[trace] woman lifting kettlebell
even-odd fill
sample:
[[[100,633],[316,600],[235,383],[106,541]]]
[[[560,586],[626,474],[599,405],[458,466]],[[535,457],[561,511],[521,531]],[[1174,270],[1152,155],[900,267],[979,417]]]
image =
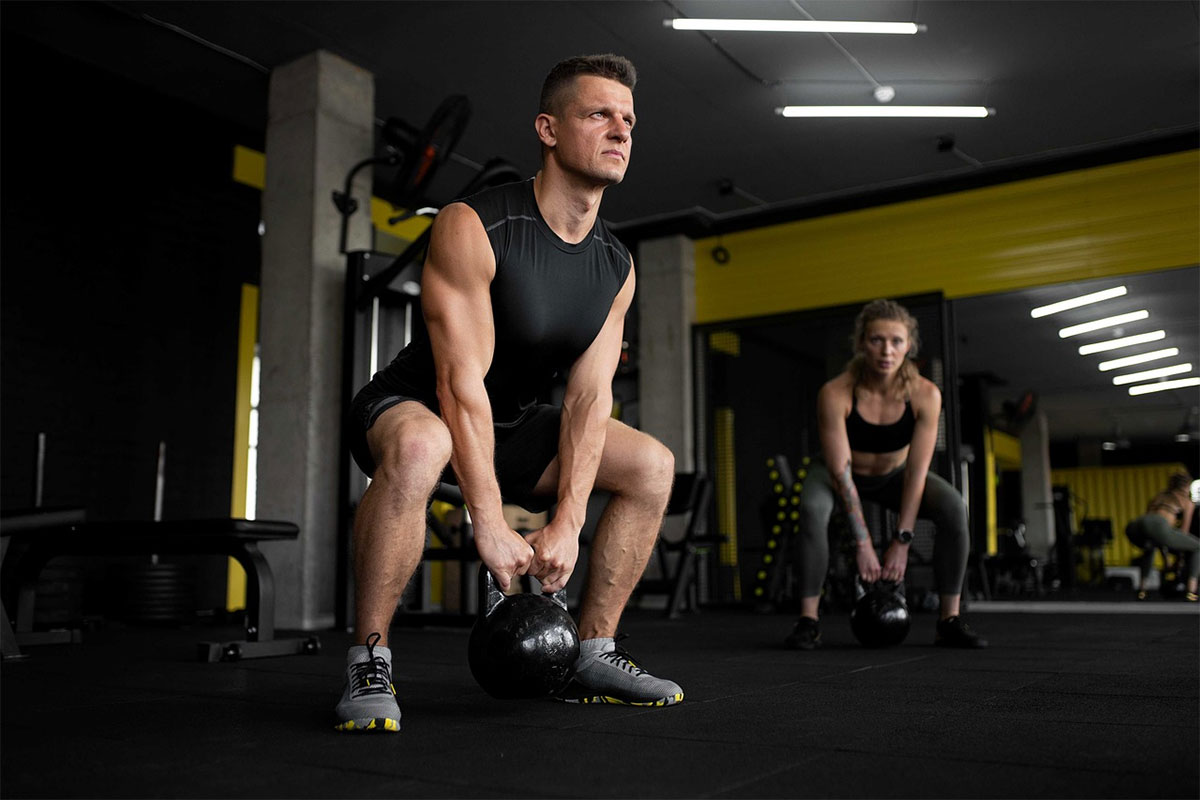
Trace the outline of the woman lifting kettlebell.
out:
[[[864,582],[904,580],[913,528],[918,517],[935,523],[934,563],[940,598],[940,617],[936,629],[935,645],[980,649],[988,643],[966,625],[959,612],[969,547],[965,502],[946,480],[929,471],[937,437],[942,394],[934,383],[920,375],[914,361],[919,343],[917,320],[901,305],[883,298],[868,303],[856,318],[852,340],[854,355],[843,372],[823,385],[818,395],[818,424],[824,464],[814,463],[801,495],[799,532],[795,549],[802,614],[785,642],[788,647],[810,650],[820,646],[819,603],[829,559],[827,528],[837,498],[845,512],[856,543],[857,572]],[[866,498],[898,512],[898,531],[879,562],[860,504]]]

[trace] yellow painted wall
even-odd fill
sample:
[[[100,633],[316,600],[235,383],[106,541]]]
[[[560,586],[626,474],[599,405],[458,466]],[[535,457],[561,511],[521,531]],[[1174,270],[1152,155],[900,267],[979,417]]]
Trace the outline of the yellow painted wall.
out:
[[[1082,530],[1082,518],[1108,519],[1112,523],[1113,541],[1105,546],[1105,564],[1110,565],[1129,565],[1135,551],[1124,534],[1126,523],[1143,514],[1150,499],[1165,488],[1169,475],[1186,469],[1179,462],[1126,467],[1090,467],[1051,470],[1052,485],[1067,485],[1070,489],[1075,502],[1076,524]]]
[[[985,489],[985,498],[986,502],[985,519],[987,554],[992,556],[998,552],[997,489],[1000,470],[1019,470],[1021,466],[1021,447],[1019,439],[1008,434],[991,428],[986,428],[984,438],[984,459],[987,482]]]
[[[950,299],[1093,278],[1190,266],[1200,262],[1200,156],[1192,150],[793,222],[698,240],[695,244],[697,322],[708,323],[865,301],[874,298],[940,291]],[[719,241],[732,255],[728,264],[717,264],[709,253]]]

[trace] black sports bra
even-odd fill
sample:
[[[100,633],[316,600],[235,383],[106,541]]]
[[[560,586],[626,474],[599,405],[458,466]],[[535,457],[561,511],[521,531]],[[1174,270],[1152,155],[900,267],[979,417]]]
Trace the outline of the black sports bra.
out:
[[[896,422],[885,425],[868,423],[857,413],[857,399],[856,394],[852,388],[852,409],[846,420],[846,428],[849,445],[852,451],[871,453],[886,453],[899,451],[910,445],[915,427],[915,418],[910,401],[906,401],[904,413]]]

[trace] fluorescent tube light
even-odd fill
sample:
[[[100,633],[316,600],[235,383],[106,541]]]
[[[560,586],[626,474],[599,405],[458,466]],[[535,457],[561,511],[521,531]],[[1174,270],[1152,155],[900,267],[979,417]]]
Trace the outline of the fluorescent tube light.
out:
[[[925,118],[929,117],[982,118],[994,115],[994,109],[980,106],[876,106],[787,106],[775,109],[777,113],[785,117],[821,118],[836,117],[867,118]]]
[[[1084,295],[1031,309],[1030,315],[1034,318],[1038,318],[1112,298],[1125,295],[1128,291],[1124,285]]]
[[[664,26],[679,30],[827,33],[900,34],[913,34],[925,30],[925,26],[909,22],[832,21],[814,20],[682,18],[664,20]]]
[[[1150,393],[1170,390],[1195,386],[1200,386],[1200,377],[1187,378],[1139,385],[1129,387],[1129,394],[1135,396]]]
[[[1081,346],[1079,350],[1079,355],[1087,355],[1159,340],[1165,338],[1165,330],[1159,330],[1147,333],[1139,334]]]
[[[1191,363],[1172,365],[1173,366],[1114,376],[1113,381],[1114,385],[1122,385],[1141,382],[1147,380],[1190,372],[1193,368]]]
[[[1108,371],[1151,361],[1179,355],[1179,349],[1172,347],[1127,357],[1102,362],[1098,365],[1099,371]]]
[[[1065,338],[1127,323],[1146,319],[1150,316],[1148,310],[1140,310],[1066,327],[1060,330],[1058,334],[1060,338]]]

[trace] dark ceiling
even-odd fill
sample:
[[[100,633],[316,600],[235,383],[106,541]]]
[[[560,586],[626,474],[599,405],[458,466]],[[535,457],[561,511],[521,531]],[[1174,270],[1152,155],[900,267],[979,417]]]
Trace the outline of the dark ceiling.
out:
[[[606,2],[8,2],[1,4],[1,25],[80,59],[206,108],[258,132],[264,129],[269,70],[323,47],[375,74],[377,118],[400,117],[420,126],[448,94],[466,93],[474,107],[470,125],[438,184],[448,194],[472,176],[470,165],[500,155],[532,175],[538,160],[532,126],[540,80],[557,59],[581,53],[611,51],[630,56],[641,73],[635,100],[639,119],[629,177],[606,196],[602,214],[628,230],[683,214],[719,223],[753,211],[825,202],[1056,161],[1141,146],[1194,147],[1200,115],[1200,5],[1195,0],[1088,2],[949,0],[610,0]],[[1014,342],[1010,322],[1045,296],[1072,294],[1071,286],[972,300],[963,364],[994,372],[1013,387],[1040,389],[1055,434],[1103,436],[1118,417],[1129,432],[1152,403],[1133,404],[1089,373],[1076,375],[1044,337]],[[928,29],[914,36],[790,34],[681,32],[664,28],[663,19],[677,16],[803,19],[806,14],[818,19],[916,21]],[[972,120],[801,120],[780,118],[774,108],[786,104],[870,104],[876,83],[896,88],[895,104],[978,104],[995,108],[995,116]],[[1195,271],[1153,283],[1155,315],[1170,322],[1200,364]],[[1180,418],[1197,393],[1167,392],[1154,400]],[[955,149],[938,148],[939,137],[953,136]],[[1025,324],[1019,335],[1034,337],[1039,326]],[[720,192],[722,178],[732,182],[735,191]],[[988,319],[1007,333],[988,332]]]

